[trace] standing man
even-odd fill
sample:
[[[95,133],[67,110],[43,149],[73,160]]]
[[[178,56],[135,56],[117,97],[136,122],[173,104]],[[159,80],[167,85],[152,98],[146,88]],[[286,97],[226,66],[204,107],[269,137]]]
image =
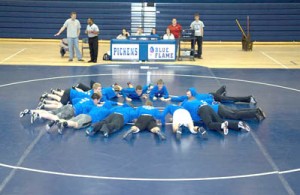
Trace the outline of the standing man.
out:
[[[67,27],[67,35],[69,50],[70,55],[69,56],[69,60],[70,62],[73,61],[73,54],[75,48],[76,55],[78,59],[78,61],[84,61],[82,58],[82,56],[79,49],[78,38],[80,34],[81,25],[80,24],[79,20],[76,19],[77,15],[76,12],[71,12],[71,18],[67,19],[64,24],[61,28],[58,33],[53,36],[59,36]]]
[[[194,16],[195,21],[192,22],[190,26],[191,29],[195,31],[195,36],[198,47],[198,51],[197,56],[199,59],[202,59],[202,44],[203,40],[204,30],[203,28],[205,27],[203,22],[200,20],[200,16],[197,12]],[[195,43],[192,40],[191,44],[193,49]],[[191,55],[194,55],[194,52],[191,52]]]
[[[87,22],[88,24],[85,33],[88,35],[89,39],[88,38],[90,53],[91,60],[87,61],[90,63],[94,62],[95,63],[97,62],[98,52],[98,39],[99,29],[97,25],[94,22],[93,18],[88,18]]]

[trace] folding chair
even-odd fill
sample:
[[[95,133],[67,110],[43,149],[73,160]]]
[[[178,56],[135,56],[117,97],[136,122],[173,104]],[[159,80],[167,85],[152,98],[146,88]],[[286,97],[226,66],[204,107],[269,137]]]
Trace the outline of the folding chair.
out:
[[[82,57],[84,56],[84,49],[89,49],[88,38],[83,38],[82,41],[82,45],[81,49]]]

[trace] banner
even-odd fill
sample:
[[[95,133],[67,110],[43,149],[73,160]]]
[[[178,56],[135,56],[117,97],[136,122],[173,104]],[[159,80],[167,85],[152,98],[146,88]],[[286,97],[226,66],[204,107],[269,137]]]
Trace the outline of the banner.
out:
[[[111,54],[112,60],[139,60],[139,44],[112,44]]]
[[[176,56],[176,49],[175,44],[149,44],[148,47],[148,60],[175,60]]]

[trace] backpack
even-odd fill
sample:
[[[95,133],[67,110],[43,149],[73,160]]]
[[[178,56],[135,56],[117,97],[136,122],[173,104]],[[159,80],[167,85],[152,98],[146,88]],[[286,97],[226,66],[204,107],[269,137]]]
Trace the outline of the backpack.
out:
[[[103,56],[103,60],[106,61],[111,60],[111,56],[109,55],[107,54],[109,53],[105,53]]]

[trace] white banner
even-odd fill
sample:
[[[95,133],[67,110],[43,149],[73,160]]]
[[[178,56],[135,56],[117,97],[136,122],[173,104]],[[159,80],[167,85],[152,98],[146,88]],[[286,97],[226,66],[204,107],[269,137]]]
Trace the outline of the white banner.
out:
[[[112,60],[139,60],[139,44],[112,44],[112,49],[111,54]]]
[[[148,47],[148,60],[175,60],[176,52],[175,47],[176,49],[175,44],[149,44]]]

